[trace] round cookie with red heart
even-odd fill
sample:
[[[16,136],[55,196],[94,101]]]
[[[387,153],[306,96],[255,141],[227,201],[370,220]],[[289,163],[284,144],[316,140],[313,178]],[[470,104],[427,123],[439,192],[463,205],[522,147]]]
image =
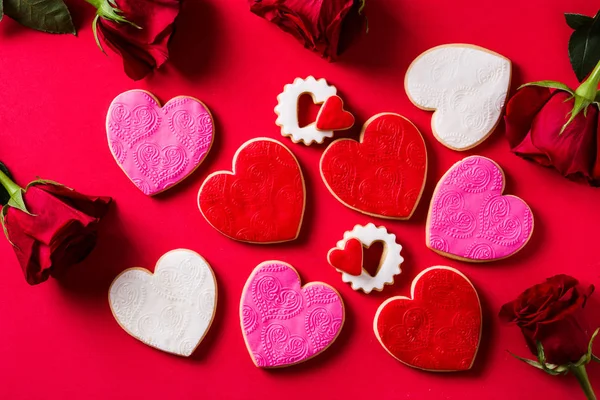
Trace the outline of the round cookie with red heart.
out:
[[[384,286],[393,284],[395,276],[401,273],[400,265],[405,261],[401,255],[402,246],[396,242],[396,235],[388,233],[386,227],[378,227],[370,223],[364,226],[358,224],[350,231],[345,232],[342,240],[338,241],[337,246],[328,252],[328,262],[342,274],[342,281],[350,283],[353,290],[360,290],[367,294],[374,290],[379,291],[383,290]],[[366,269],[364,263],[364,248],[368,248],[377,242],[383,243],[383,250],[376,273],[372,276]]]
[[[305,204],[305,183],[298,161],[290,150],[278,141],[266,138],[257,138],[244,143],[235,154],[233,160],[233,171],[218,171],[208,176],[200,188],[198,196],[198,205],[202,214],[209,224],[226,236],[235,240],[259,244],[284,242],[296,239],[299,233],[303,217]]]
[[[374,116],[365,123],[359,141],[348,139],[339,139],[332,142],[322,155],[320,163],[321,176],[328,189],[340,202],[348,207],[365,214],[381,218],[402,220],[409,219],[416,209],[424,188],[427,172],[427,154],[423,138],[417,128],[407,119],[400,115],[392,113],[382,113]]]
[[[480,342],[482,326],[482,313],[478,294],[468,278],[456,269],[442,266],[436,266],[424,270],[414,279],[411,289],[411,298],[400,296],[392,297],[381,304],[374,318],[374,332],[380,343],[388,353],[401,362],[413,368],[436,372],[462,371],[470,369],[474,362]]]
[[[343,108],[343,101],[337,94],[337,89],[333,86],[328,84],[325,79],[315,79],[312,75],[305,79],[296,78],[293,83],[284,85],[284,91],[277,96],[278,103],[274,110],[277,115],[276,125],[280,126],[282,136],[290,137],[293,142],[308,145],[315,143],[323,143],[324,139],[332,137],[335,131],[349,129],[354,125],[354,116]],[[299,100],[303,94],[309,94],[315,104],[322,104],[315,122],[301,127],[298,116]]]

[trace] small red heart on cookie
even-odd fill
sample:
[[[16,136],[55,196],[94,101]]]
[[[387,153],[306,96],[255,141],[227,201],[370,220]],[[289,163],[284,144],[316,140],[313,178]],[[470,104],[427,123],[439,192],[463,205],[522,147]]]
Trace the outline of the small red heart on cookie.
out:
[[[375,334],[382,345],[393,357],[411,367],[431,371],[458,371],[470,369],[475,359],[480,341],[482,313],[477,292],[468,279],[457,270],[447,267],[430,267],[417,276],[412,284],[411,290],[412,298],[402,297],[393,297],[385,301],[379,308],[375,316],[374,325]]]
[[[355,120],[354,116],[343,108],[343,100],[338,96],[330,96],[323,104],[317,116],[316,123],[316,129],[325,131],[332,130],[346,130],[350,128],[354,125]]]
[[[345,243],[345,247],[342,249],[334,248],[329,251],[328,258],[330,265],[339,270],[354,276],[358,276],[362,273],[363,253],[363,245],[359,240],[352,238]]]

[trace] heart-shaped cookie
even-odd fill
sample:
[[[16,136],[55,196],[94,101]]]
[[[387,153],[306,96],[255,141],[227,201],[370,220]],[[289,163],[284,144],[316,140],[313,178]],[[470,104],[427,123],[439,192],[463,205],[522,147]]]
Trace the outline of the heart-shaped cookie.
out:
[[[323,104],[320,109],[316,119],[316,128],[319,130],[346,130],[351,128],[354,124],[355,120],[354,116],[343,108],[343,100],[338,96],[330,96]]]
[[[452,268],[439,266],[426,269],[414,279],[411,289],[411,298],[398,296],[390,298],[380,305],[374,319],[374,329],[376,337],[387,352],[400,361],[414,368],[438,372],[468,370],[473,365],[480,342],[482,313],[477,292],[468,279],[460,272]]]
[[[328,260],[331,265],[338,270],[353,276],[357,276],[361,275],[363,267],[363,244],[357,239],[351,238],[346,241],[341,249],[333,248],[328,252]]]
[[[450,168],[440,180],[433,194],[427,222],[426,241],[428,247],[444,256],[471,262],[483,262],[506,258],[523,248],[532,235],[534,225],[532,211],[525,202],[516,196],[502,195],[504,187],[504,176],[500,167],[492,160],[479,156],[471,156],[460,161]]]
[[[317,355],[330,346],[339,334],[344,322],[344,306],[339,293],[329,285],[319,282],[311,282],[302,287],[299,276],[295,269],[288,264],[280,261],[266,261],[257,266],[248,279],[243,291],[240,304],[240,318],[244,339],[254,364],[259,367],[268,368],[290,366],[307,360]]]
[[[341,202],[348,207],[368,215],[390,219],[407,219],[411,217],[419,201],[425,184],[427,169],[427,155],[424,141],[418,129],[407,119],[397,114],[383,113],[374,116],[367,121],[363,127],[359,142],[351,139],[339,139],[332,142],[322,155],[320,163],[321,174],[324,182],[331,193]]]
[[[163,351],[183,356],[190,356],[202,340],[211,325],[216,310],[217,290],[216,281],[212,270],[207,262],[198,254],[190,250],[178,249],[167,253],[160,258],[155,267],[154,274],[144,268],[131,268],[124,271],[115,278],[109,289],[109,304],[115,318],[121,327],[132,336],[150,346]]]
[[[300,167],[293,153],[280,142],[266,138],[256,138],[245,143],[237,151],[233,160],[233,173],[228,171],[218,171],[208,176],[201,187],[198,196],[199,209],[210,225],[229,238],[241,241],[255,243],[272,243],[288,241],[296,239],[299,233],[303,217],[305,201],[305,184]]]
[[[421,109],[434,111],[431,124],[434,135],[444,146],[461,151],[475,147],[486,139],[494,130],[499,122],[511,81],[511,62],[503,56],[481,47],[463,44],[450,44],[432,48],[418,56],[409,67],[405,79],[405,90],[412,103]]]
[[[205,158],[213,143],[214,129],[212,117],[207,107],[197,99],[184,96],[174,97],[161,108],[157,99],[150,93],[140,90],[130,90],[117,96],[110,105],[107,116],[106,125],[109,147],[116,161],[133,183],[146,195],[154,195],[169,188],[183,180],[195,170]]]

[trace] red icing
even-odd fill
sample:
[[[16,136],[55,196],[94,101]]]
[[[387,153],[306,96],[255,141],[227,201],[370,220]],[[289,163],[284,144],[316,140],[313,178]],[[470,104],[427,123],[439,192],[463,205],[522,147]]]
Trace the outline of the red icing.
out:
[[[316,120],[316,128],[320,130],[345,130],[350,128],[354,125],[355,119],[351,113],[343,109],[343,100],[338,96],[331,96],[325,101],[320,110]]]
[[[354,140],[342,139],[333,142],[326,150],[321,159],[321,170],[323,179],[331,192],[346,206],[371,215],[387,218],[406,219],[411,216],[419,200],[425,183],[427,167],[427,157],[424,141],[418,129],[408,120],[398,114],[381,114],[368,121],[363,129],[360,143]]]
[[[355,238],[351,238],[346,241],[344,249],[335,248],[331,250],[328,256],[329,263],[335,268],[354,276],[358,276],[362,273],[363,251],[363,247],[361,242]]]
[[[470,369],[476,355],[479,344],[481,328],[481,308],[476,291],[465,277],[452,270],[435,268],[425,273],[413,285],[413,300],[396,297],[389,300],[381,306],[376,316],[376,333],[381,343],[395,358],[413,367],[435,371],[453,371]]]
[[[295,239],[298,235],[302,220],[305,201],[305,188],[301,170],[296,159],[289,149],[279,142],[268,139],[259,139],[247,142],[237,152],[233,162],[234,174],[225,171],[214,173],[206,179],[199,192],[199,207],[206,220],[216,229],[225,235],[236,240],[259,243],[283,242]]]

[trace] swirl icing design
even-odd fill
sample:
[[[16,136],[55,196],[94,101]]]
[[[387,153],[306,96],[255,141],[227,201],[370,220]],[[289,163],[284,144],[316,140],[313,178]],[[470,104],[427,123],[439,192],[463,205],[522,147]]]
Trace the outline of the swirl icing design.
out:
[[[425,182],[427,166],[427,156],[424,141],[418,129],[409,121],[400,115],[387,113],[375,116],[365,124],[360,142],[348,139],[335,140],[323,153],[320,164],[322,177],[330,192],[339,200],[348,207],[367,214],[392,219],[406,219],[411,216],[420,198]]]
[[[443,254],[454,256],[467,261],[485,261],[504,258],[516,253],[528,242],[533,230],[533,215],[527,204],[522,200],[514,196],[503,196],[504,177],[501,170],[492,160],[478,156],[472,156],[464,159],[452,167],[442,178],[438,184],[431,203],[428,220],[427,242],[429,247]]]
[[[436,111],[432,119],[432,128],[437,139],[443,144],[456,150],[466,150],[479,144],[489,136],[499,121],[511,80],[511,62],[502,56],[477,46],[452,44],[435,47],[423,53],[414,60],[406,75],[405,88],[410,99],[417,107]]]
[[[127,332],[139,340],[151,346],[170,353],[189,357],[209,328],[216,310],[216,284],[210,267],[202,257],[190,250],[178,249],[166,253],[157,263],[154,274],[139,268],[128,269],[119,275],[113,282],[109,290],[109,301],[114,317]]]
[[[285,366],[303,361],[316,355],[327,348],[337,337],[342,327],[344,319],[343,303],[338,293],[327,285],[320,283],[311,283],[302,288],[297,272],[287,264],[277,261],[263,263],[255,269],[249,278],[242,296],[240,307],[240,316],[245,340],[256,366],[265,368]]]
[[[255,139],[242,145],[234,157],[233,167],[234,173],[226,172],[218,172],[211,175],[204,182],[199,192],[198,203],[200,210],[207,221],[216,229],[226,236],[236,240],[258,243],[270,243],[294,240],[298,235],[304,211],[305,191],[303,176],[295,157],[282,143],[268,139]]]
[[[152,195],[171,187],[185,178],[202,162],[211,147],[214,131],[212,118],[208,110],[201,102],[189,97],[175,97],[161,108],[153,96],[146,92],[138,90],[131,90],[118,95],[113,101],[108,111],[106,124],[109,146],[117,162],[132,181],[145,195]]]
[[[432,267],[422,272],[414,281],[412,287],[412,299],[397,297],[390,298],[380,306],[375,318],[375,330],[379,341],[390,354],[405,364],[417,368],[435,371],[456,371],[470,369],[478,351],[481,329],[481,308],[476,291],[467,279],[457,271],[447,267]]]

